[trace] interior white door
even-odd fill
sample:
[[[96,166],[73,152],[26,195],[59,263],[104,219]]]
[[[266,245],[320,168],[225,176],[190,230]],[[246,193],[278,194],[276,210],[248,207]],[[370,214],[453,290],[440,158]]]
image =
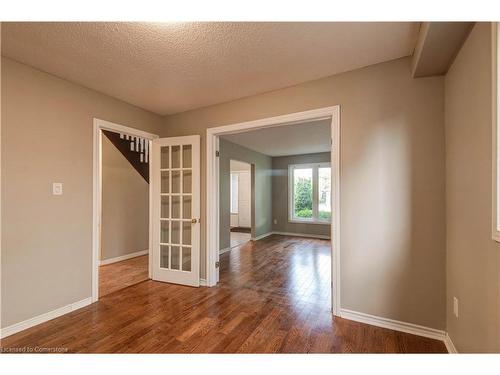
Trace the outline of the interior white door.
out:
[[[239,177],[238,190],[239,188],[238,198],[239,202],[238,203],[239,208],[238,215],[238,225],[241,227],[251,227],[251,175],[250,171],[245,171],[243,172],[239,172]]]
[[[160,138],[153,141],[152,155],[153,221],[153,263],[152,276],[153,280],[193,286],[199,286],[200,234],[200,136],[192,136],[165,138]]]

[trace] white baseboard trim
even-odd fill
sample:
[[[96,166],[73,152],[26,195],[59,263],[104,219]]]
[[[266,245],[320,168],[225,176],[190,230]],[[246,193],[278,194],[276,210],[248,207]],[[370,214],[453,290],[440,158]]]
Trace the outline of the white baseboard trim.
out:
[[[106,265],[118,262],[145,255],[149,253],[149,250],[142,250],[144,251],[140,251],[109,259],[102,260],[99,262],[99,266]]]
[[[256,241],[267,237],[273,234],[273,232],[270,232],[263,234],[259,236],[252,238],[251,239],[252,241]]]
[[[449,354],[458,354],[458,352],[451,339],[448,333],[447,332],[445,338],[444,342]]]
[[[340,316],[343,318],[367,324],[412,334],[438,340],[445,341],[446,336],[446,332],[441,330],[436,329],[405,322],[390,319],[345,309],[341,309]]]
[[[200,286],[207,286],[207,284],[206,279],[204,279],[200,278],[199,282]]]
[[[293,236],[311,238],[326,239],[330,239],[330,236],[326,235],[307,234],[301,233],[287,232],[283,232],[273,231],[272,234],[282,235],[289,236]]]
[[[225,253],[231,250],[231,247],[229,247],[219,250],[219,253],[220,255]]]
[[[89,297],[87,298],[76,302],[62,307],[46,313],[36,316],[32,318],[12,325],[1,329],[0,332],[0,338],[4,338],[19,332],[66,314],[91,304],[93,298]]]
[[[256,241],[267,237],[274,234],[278,235],[293,236],[311,238],[326,239],[330,239],[330,236],[326,235],[322,235],[308,234],[302,233],[286,232],[272,231],[256,237],[255,238],[251,238],[252,241]]]

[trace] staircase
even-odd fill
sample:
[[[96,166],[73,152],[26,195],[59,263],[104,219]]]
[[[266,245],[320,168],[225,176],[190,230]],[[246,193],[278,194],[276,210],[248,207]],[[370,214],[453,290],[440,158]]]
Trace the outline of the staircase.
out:
[[[102,130],[104,134],[111,142],[129,162],[140,175],[144,178],[147,183],[149,183],[149,160],[150,156],[149,151],[149,143],[147,139],[113,132],[105,130]]]

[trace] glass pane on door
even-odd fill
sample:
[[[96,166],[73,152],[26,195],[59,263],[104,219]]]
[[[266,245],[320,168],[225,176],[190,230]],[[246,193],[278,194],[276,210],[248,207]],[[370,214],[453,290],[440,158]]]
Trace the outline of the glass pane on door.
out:
[[[163,268],[169,268],[169,247],[165,245],[160,245],[160,267]]]
[[[171,168],[176,168],[176,169],[180,167],[180,159],[181,155],[180,150],[180,146],[172,146],[172,158],[171,156],[172,163]]]
[[[191,248],[187,247],[182,247],[182,270],[185,271],[191,271]]]
[[[183,157],[182,155],[183,161],[183,168],[191,168],[192,151],[191,153],[192,148],[191,145],[184,145],[183,148]]]
[[[161,148],[161,164],[160,168],[164,169],[165,168],[169,168],[169,156],[170,158],[169,151],[169,147],[167,146]]]
[[[172,193],[176,194],[180,193],[180,182],[181,184],[180,172],[178,171],[173,171],[171,172],[172,186]]]
[[[180,248],[177,246],[172,246],[171,249],[171,268],[177,270],[181,269],[180,268]]]

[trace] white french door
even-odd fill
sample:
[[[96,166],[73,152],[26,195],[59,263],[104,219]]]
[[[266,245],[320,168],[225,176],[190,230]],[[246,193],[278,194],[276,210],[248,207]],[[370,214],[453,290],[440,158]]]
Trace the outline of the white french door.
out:
[[[182,137],[162,138],[153,140],[152,156],[153,160],[152,186],[153,190],[153,242],[153,259],[152,276],[153,280],[193,286],[199,286],[200,236],[200,135]]]

